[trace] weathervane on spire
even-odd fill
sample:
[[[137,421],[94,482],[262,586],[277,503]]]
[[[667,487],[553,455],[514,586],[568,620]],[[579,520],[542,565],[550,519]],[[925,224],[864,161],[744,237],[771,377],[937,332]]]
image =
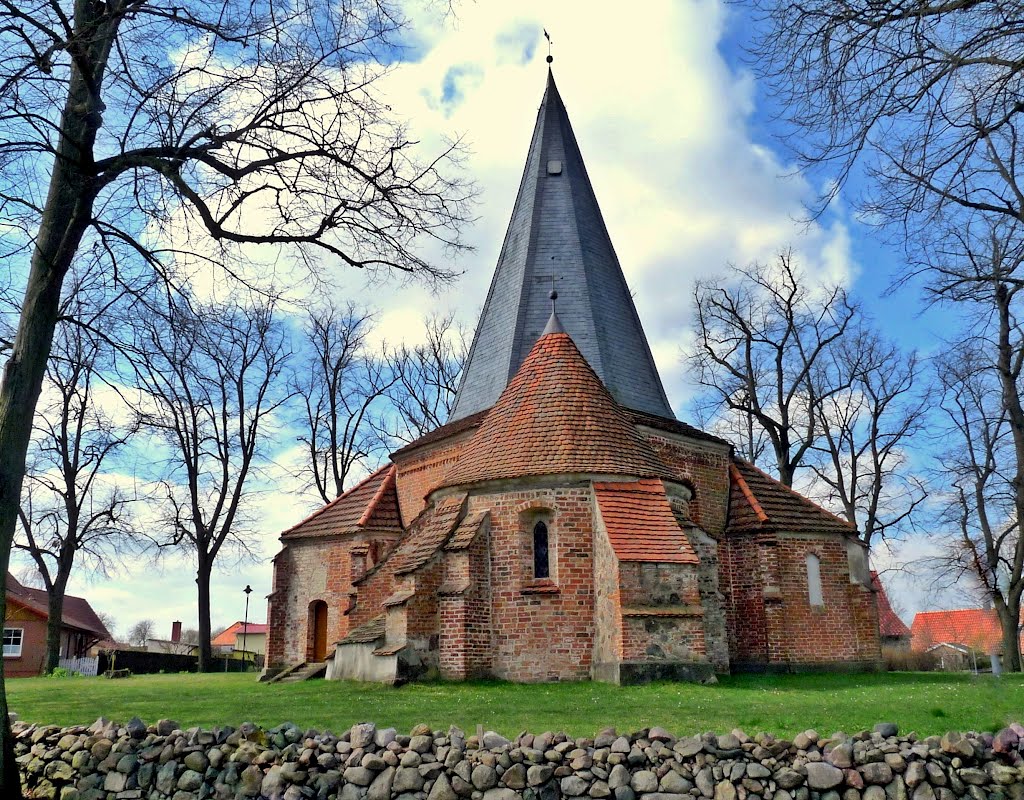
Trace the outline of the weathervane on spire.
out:
[[[552,40],[549,34],[546,29],[543,29],[543,34],[547,41],[548,45],[548,54],[546,58],[546,62],[550,65],[553,61],[553,57],[551,53]]]

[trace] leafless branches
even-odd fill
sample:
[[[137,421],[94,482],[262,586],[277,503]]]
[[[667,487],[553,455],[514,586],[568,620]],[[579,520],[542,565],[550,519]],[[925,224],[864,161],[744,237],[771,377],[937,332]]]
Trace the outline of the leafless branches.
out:
[[[141,423],[167,450],[163,483],[167,508],[167,533],[159,544],[189,553],[195,560],[197,573],[201,671],[210,665],[210,579],[212,568],[226,546],[234,546],[247,553],[252,530],[246,517],[247,486],[265,454],[263,447],[271,417],[287,397],[280,377],[289,353],[271,304],[254,304],[247,298],[240,302],[187,306],[170,298],[162,316],[154,313],[144,325],[132,360],[142,390]]]

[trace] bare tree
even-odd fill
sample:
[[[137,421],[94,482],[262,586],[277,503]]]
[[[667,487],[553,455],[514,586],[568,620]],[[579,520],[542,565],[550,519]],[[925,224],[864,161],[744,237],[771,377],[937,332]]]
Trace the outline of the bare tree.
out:
[[[922,368],[916,353],[906,353],[864,324],[830,353],[836,361],[835,374],[850,377],[850,389],[827,396],[818,408],[820,436],[808,461],[819,483],[825,490],[821,499],[829,507],[838,507],[845,518],[859,528],[861,539],[870,546],[876,537],[887,537],[913,526],[914,516],[927,496],[926,486],[910,462],[908,449],[925,424],[928,404],[922,388]]]
[[[136,538],[128,508],[134,497],[106,477],[114,460],[134,431],[134,425],[116,422],[96,397],[102,382],[103,355],[97,342],[80,326],[65,324],[59,329],[48,364],[44,402],[37,415],[36,435],[19,515],[21,525],[14,546],[31,556],[48,596],[48,614],[45,669],[48,673],[59,665],[64,600],[68,581],[75,570],[84,569],[105,574],[110,565],[133,547]]]
[[[160,546],[186,552],[194,559],[198,592],[199,638],[199,670],[204,671],[211,667],[210,576],[217,560],[227,546],[247,554],[252,527],[246,515],[247,487],[265,455],[263,446],[270,418],[288,398],[280,376],[289,354],[272,303],[254,304],[232,302],[193,307],[171,300],[163,318],[153,314],[140,337],[134,361],[143,394],[142,425],[160,437],[169,450],[162,481],[168,509],[166,536],[159,540]]]
[[[829,186],[825,202],[837,195],[858,163],[873,180],[866,204],[882,224],[895,223],[921,230],[936,216],[978,211],[997,217],[1024,219],[1024,196],[1016,173],[1020,158],[1024,85],[1024,61],[1020,56],[1020,41],[1024,31],[1024,3],[928,0],[913,2],[862,0],[791,2],[784,0],[748,0],[755,13],[757,36],[751,48],[755,67],[774,92],[791,127],[785,131],[785,141],[795,149],[803,167],[826,171]]]
[[[108,273],[128,282],[149,269],[166,277],[174,267],[239,276],[241,248],[254,244],[297,253],[311,266],[317,253],[338,264],[441,276],[448,274],[427,262],[416,245],[425,238],[459,248],[458,229],[467,218],[467,188],[448,176],[456,146],[423,160],[414,141],[375,94],[376,60],[403,21],[388,0],[302,0],[289,4],[196,0],[172,7],[143,0],[26,4],[0,1],[0,209],[5,219],[4,262],[25,276],[24,300],[13,342],[0,342],[8,357],[0,390],[0,571],[8,569],[34,413],[58,316],[63,281],[76,257],[95,248]],[[0,787],[8,798],[21,795],[0,671]]]
[[[116,641],[117,637],[116,628],[116,620],[113,615],[105,612],[97,612],[97,616],[100,620],[104,627],[110,635],[111,639]]]
[[[468,350],[469,338],[463,328],[456,323],[453,314],[441,315],[433,314],[424,319],[426,337],[424,343],[410,347],[403,343],[389,355],[390,367],[395,380],[388,393],[394,412],[386,420],[388,440],[407,443],[446,423],[453,407]]]
[[[993,604],[1000,618],[1008,669],[1021,670],[1018,634],[1024,579],[1024,411],[1021,399],[1024,362],[1024,324],[1020,319],[1021,292],[1024,287],[1024,227],[1015,222],[977,218],[972,225],[948,229],[943,236],[945,248],[936,250],[929,268],[933,281],[929,289],[932,301],[954,303],[970,323],[960,343],[938,362],[937,378],[942,389],[942,407],[948,419],[948,450],[938,459],[937,474],[947,487],[944,520],[954,533],[945,570],[955,577],[969,576]]]
[[[750,449],[757,447],[753,427],[761,430],[770,442],[773,466],[784,485],[791,486],[796,471],[821,435],[819,424],[822,404],[830,397],[849,388],[851,376],[836,374],[830,352],[853,325],[859,310],[841,287],[824,287],[816,291],[793,265],[791,253],[783,252],[773,265],[754,264],[744,269],[732,268],[732,281],[699,281],[694,293],[699,342],[689,361],[700,385],[707,391],[697,402],[698,415],[706,419],[733,415],[747,421]]]
[[[153,633],[155,626],[153,621],[149,619],[145,619],[137,622],[128,630],[127,634],[128,644],[135,646],[145,646],[147,641],[153,637]]]
[[[342,494],[354,469],[374,469],[387,452],[386,444],[378,434],[376,417],[383,412],[387,393],[396,380],[382,354],[373,352],[367,341],[375,322],[372,314],[353,305],[340,309],[329,303],[309,311],[302,334],[301,361],[293,376],[294,389],[303,404],[302,431],[298,438],[307,452],[303,473],[325,503]]]

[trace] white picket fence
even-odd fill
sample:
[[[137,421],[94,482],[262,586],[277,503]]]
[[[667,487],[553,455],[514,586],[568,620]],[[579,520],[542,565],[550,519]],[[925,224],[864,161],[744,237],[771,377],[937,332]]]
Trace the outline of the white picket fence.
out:
[[[96,676],[98,673],[98,657],[84,657],[80,658],[61,658],[58,665],[62,668],[79,673],[85,676]]]

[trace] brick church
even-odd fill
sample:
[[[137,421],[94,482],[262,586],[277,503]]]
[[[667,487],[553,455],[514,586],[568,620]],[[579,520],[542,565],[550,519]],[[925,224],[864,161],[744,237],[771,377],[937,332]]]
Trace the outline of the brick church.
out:
[[[626,683],[657,679],[705,680],[733,670],[874,669],[880,660],[878,613],[865,550],[854,528],[735,456],[729,443],[674,418],[561,99],[550,71],[515,206],[449,422],[394,453],[387,465],[282,535],[269,602],[267,676],[301,665],[323,664],[328,678],[401,682],[425,676],[459,679],[490,676],[516,681],[597,680]]]

